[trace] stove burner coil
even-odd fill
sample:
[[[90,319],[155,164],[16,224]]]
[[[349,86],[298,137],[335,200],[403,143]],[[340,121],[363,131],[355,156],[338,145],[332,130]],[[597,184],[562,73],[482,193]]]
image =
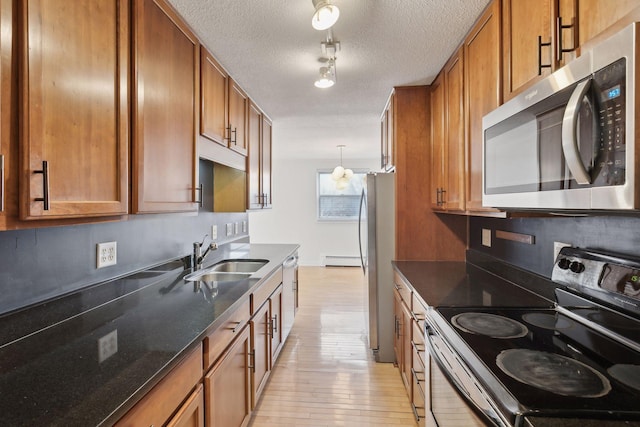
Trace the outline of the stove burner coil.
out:
[[[616,364],[607,369],[607,371],[611,376],[613,378],[623,384],[635,390],[640,391],[640,365],[624,364]]]
[[[474,334],[488,336],[493,338],[506,339],[512,339],[526,336],[528,332],[528,328],[518,321],[502,316],[487,313],[467,312],[456,315],[450,320],[454,326],[463,331]]]
[[[566,329],[572,326],[573,322],[568,319],[560,317],[556,314],[538,313],[527,313],[522,316],[522,319],[531,325],[550,330],[557,330]]]
[[[524,349],[509,349],[501,352],[496,359],[496,364],[503,372],[519,382],[550,392],[565,396],[588,398],[595,398],[605,396],[611,389],[610,382],[604,375],[587,365],[576,360],[564,356],[546,352]]]

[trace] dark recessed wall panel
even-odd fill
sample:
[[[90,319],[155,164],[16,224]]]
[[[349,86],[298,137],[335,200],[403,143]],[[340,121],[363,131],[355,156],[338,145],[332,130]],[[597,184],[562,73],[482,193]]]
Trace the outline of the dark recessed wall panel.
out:
[[[248,221],[247,213],[202,213],[196,214],[161,215],[132,215],[125,221],[106,223],[0,232],[0,314],[82,288],[96,283],[172,259],[191,254],[194,241],[201,241],[204,235],[211,233],[211,225],[217,225],[219,244],[247,234],[225,237],[225,223]],[[96,269],[96,243],[117,241],[117,265]]]
[[[495,218],[470,217],[469,247],[493,256],[509,263],[550,278],[553,264],[554,242],[568,243],[573,246],[611,251],[640,257],[640,217],[618,216],[592,216],[588,217],[540,217],[503,219]],[[501,230],[535,236],[535,243],[531,245],[513,241],[496,238],[495,230]],[[492,240],[490,248],[482,245],[482,228],[491,230]]]

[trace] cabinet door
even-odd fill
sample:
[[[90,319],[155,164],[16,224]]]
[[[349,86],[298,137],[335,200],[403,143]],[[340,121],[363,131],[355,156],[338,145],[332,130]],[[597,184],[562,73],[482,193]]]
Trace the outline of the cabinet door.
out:
[[[228,75],[207,50],[202,45],[201,50],[201,82],[200,101],[201,105],[200,130],[200,134],[206,138],[227,147],[228,143],[227,125],[228,119]]]
[[[251,327],[251,342],[252,398],[252,409],[256,406],[260,396],[266,384],[270,371],[271,349],[271,323],[270,306],[267,300],[258,310],[254,315],[250,323]]]
[[[237,427],[246,426],[250,420],[251,402],[249,367],[250,335],[250,327],[245,327],[224,354],[205,377],[204,381],[205,391],[205,415],[206,425],[210,427]]]
[[[412,318],[409,310],[404,302],[401,305],[402,311],[401,330],[402,354],[401,375],[410,399],[412,399],[412,362],[413,358],[412,347]]]
[[[203,386],[199,385],[186,402],[182,406],[175,416],[171,419],[167,425],[167,427],[204,427],[204,395]]]
[[[442,72],[431,85],[431,173],[431,184],[430,199],[432,208],[436,210],[443,210],[442,197],[442,191],[444,188],[444,164],[445,142],[445,94],[444,75]]]
[[[248,111],[249,99],[247,95],[238,85],[233,79],[230,79],[229,88],[229,121],[230,135],[229,148],[241,154],[246,155],[248,142],[246,128]]]
[[[248,122],[248,146],[247,169],[247,205],[249,209],[262,209],[261,180],[261,155],[262,157],[261,146],[262,112],[251,101],[249,105]]]
[[[262,137],[261,146],[261,191],[263,208],[271,208],[272,204],[272,125],[271,121],[263,115],[262,120],[262,128],[261,133]]]
[[[504,40],[504,73],[505,77],[504,90],[505,100],[509,99],[522,90],[545,76],[549,75],[555,66],[554,62],[555,54],[555,13],[553,0],[504,0],[503,30]],[[549,67],[540,67],[548,64]]]
[[[395,104],[394,106],[395,96],[393,92],[390,97],[387,112],[387,124],[386,128],[387,132],[386,140],[385,155],[386,153],[385,167],[386,171],[394,167],[395,161],[395,126],[394,122],[395,116]]]
[[[388,130],[387,132],[388,126],[388,110],[385,108],[381,117],[381,144],[380,148],[381,158],[381,162],[380,164],[381,170],[385,170],[387,162],[387,150]]]
[[[129,129],[128,93],[129,75],[129,2],[114,0],[82,0],[63,2],[37,0],[22,2],[22,23],[25,36],[20,53],[21,69],[21,168],[20,187],[21,199],[20,214],[23,219],[57,218],[125,214],[128,210],[128,171]]]
[[[135,128],[133,146],[133,213],[197,211],[195,190],[196,176],[196,132],[198,128],[197,99],[199,55],[199,45],[197,39],[168,4],[163,0],[141,0],[135,2],[134,39],[134,66],[136,78],[134,84]]]
[[[499,106],[501,101],[500,6],[500,0],[494,0],[485,11],[469,34],[464,43],[465,73],[464,95],[465,101],[465,112],[467,129],[466,152],[466,210],[473,211],[494,210],[482,207],[482,173],[483,161],[482,156],[483,134],[482,117]]]
[[[577,0],[578,4],[578,21],[579,45],[581,46],[585,43],[630,12],[635,8],[640,7],[640,0],[616,0],[613,2],[610,0]]]
[[[404,361],[405,363],[404,352],[404,347],[403,340],[404,334],[403,323],[404,319],[403,308],[403,303],[399,293],[394,289],[394,323],[395,321],[394,330],[394,350],[398,367],[406,389],[409,390],[408,384],[406,380]]]
[[[6,219],[8,215],[8,203],[12,204],[13,215],[17,215],[18,210],[17,201],[17,180],[10,177],[9,171],[13,168],[14,172],[17,159],[18,146],[13,143],[12,134],[15,130],[15,122],[12,118],[12,101],[15,97],[15,90],[12,63],[14,52],[14,21],[13,17],[15,9],[14,2],[10,0],[0,0],[0,7],[0,230],[6,229]],[[13,186],[13,197],[9,199],[7,190]],[[9,154],[13,151],[13,155]]]
[[[446,86],[446,122],[445,130],[446,138],[444,169],[445,192],[442,197],[446,211],[464,211],[465,205],[465,170],[464,166],[465,156],[464,114],[463,82],[464,78],[463,69],[463,54],[461,48],[447,64],[444,71]]]
[[[282,348],[283,343],[282,330],[282,311],[283,291],[283,287],[281,284],[276,291],[272,295],[270,299],[271,343],[271,366],[272,368]]]

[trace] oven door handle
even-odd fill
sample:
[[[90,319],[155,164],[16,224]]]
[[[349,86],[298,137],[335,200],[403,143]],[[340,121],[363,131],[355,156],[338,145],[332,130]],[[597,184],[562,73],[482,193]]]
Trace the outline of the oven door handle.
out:
[[[578,184],[591,184],[591,178],[583,163],[580,155],[577,129],[578,119],[582,100],[590,88],[592,79],[591,78],[579,83],[574,90],[567,104],[564,114],[562,125],[562,148],[567,166]]]
[[[490,409],[484,408],[476,401],[458,377],[453,373],[453,369],[442,353],[437,348],[432,341],[434,336],[437,336],[440,341],[445,345],[443,339],[430,326],[426,328],[425,342],[430,355],[434,359],[440,370],[445,376],[459,392],[463,398],[484,415],[488,419],[492,421],[494,425],[501,427],[510,427],[499,416],[492,403],[483,395],[485,402]],[[476,385],[476,389],[480,390]],[[452,357],[457,358],[452,355]]]

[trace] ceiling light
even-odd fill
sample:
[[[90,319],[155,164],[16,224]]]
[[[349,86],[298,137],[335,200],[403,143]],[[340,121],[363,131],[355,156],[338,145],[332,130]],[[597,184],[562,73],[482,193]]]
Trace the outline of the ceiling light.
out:
[[[333,71],[333,67],[329,66],[330,67],[320,67],[320,74],[319,79],[315,81],[314,85],[319,88],[327,88],[332,87],[335,83],[335,74]]]
[[[339,145],[337,146],[340,150],[340,165],[335,167],[331,175],[333,180],[336,181],[336,188],[339,190],[345,189],[348,185],[350,180],[353,176],[354,172],[350,169],[345,169],[342,165],[342,150],[346,145]]]
[[[339,10],[337,6],[331,4],[330,0],[311,0],[315,8],[315,12],[312,18],[312,26],[317,30],[325,30],[333,26],[337,21],[339,17]]]

